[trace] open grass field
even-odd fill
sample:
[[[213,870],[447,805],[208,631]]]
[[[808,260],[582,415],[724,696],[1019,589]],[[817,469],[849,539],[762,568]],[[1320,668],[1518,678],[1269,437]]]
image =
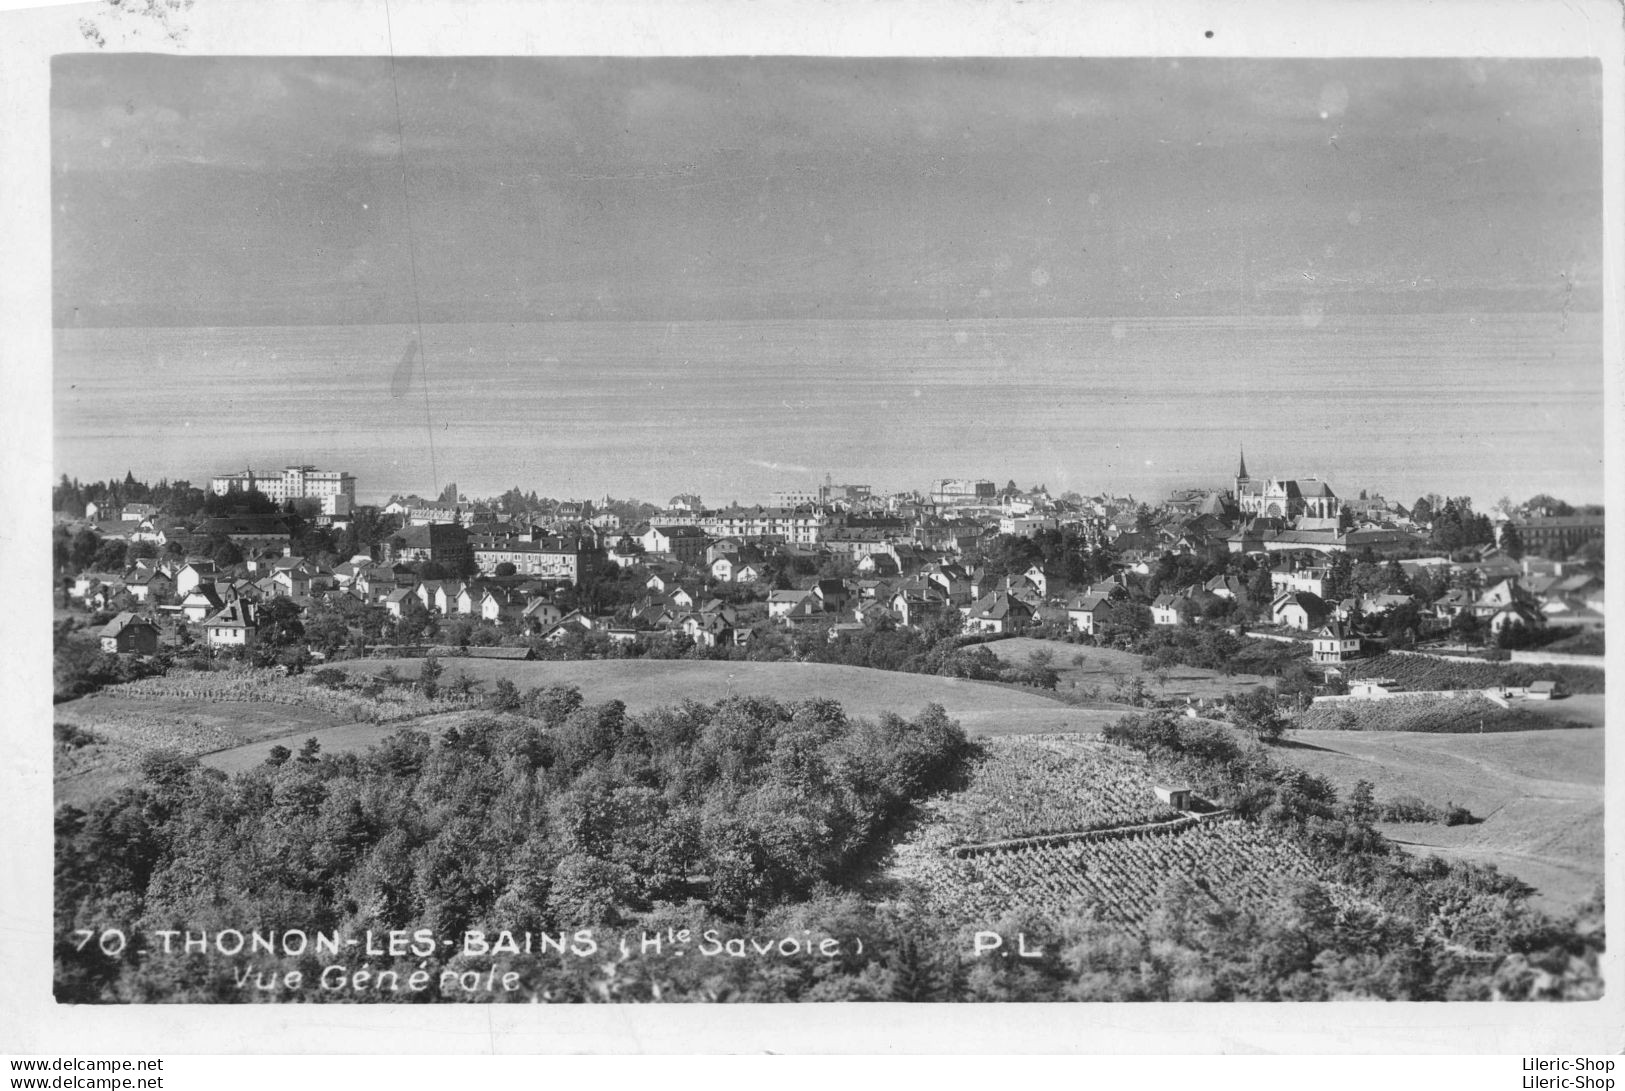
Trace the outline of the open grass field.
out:
[[[1553,909],[1568,908],[1588,897],[1603,875],[1604,733],[1594,727],[1480,735],[1448,735],[1384,732],[1294,732],[1276,752],[1277,759],[1325,777],[1343,794],[1362,778],[1375,784],[1378,803],[1408,794],[1440,807],[1451,801],[1466,807],[1482,822],[1452,827],[1436,824],[1382,824],[1383,833],[1413,851],[1492,864],[1537,888],[1536,904]]]
[[[819,697],[837,699],[852,717],[873,717],[886,710],[913,717],[928,703],[938,702],[972,735],[1054,732],[1097,732],[1129,710],[1125,708],[1073,708],[1039,692],[967,680],[823,664],[690,661],[680,660],[511,661],[447,658],[442,685],[460,671],[485,684],[507,677],[521,690],[557,685],[578,686],[588,704],[619,698],[634,712],[690,700],[713,701],[733,695],[771,697],[785,702]],[[402,677],[415,678],[423,661],[410,659],[368,659],[338,664],[355,678],[393,666]]]
[[[985,645],[1002,661],[1021,663],[1038,649],[1053,653],[1052,666],[1060,675],[1059,692],[1097,687],[1106,698],[1112,693],[1117,675],[1145,674],[1142,668],[1143,656],[1115,649],[1093,647],[1027,637],[1017,637]],[[1258,675],[1244,674],[1225,676],[1215,671],[1181,665],[1169,667],[1165,685],[1159,685],[1150,675],[1145,676],[1148,690],[1153,697],[1176,699],[1211,699],[1257,687],[1267,681]]]
[[[81,805],[132,781],[142,754],[155,749],[172,749],[187,754],[202,755],[252,744],[262,757],[272,740],[324,733],[346,722],[339,717],[311,708],[285,704],[215,701],[191,698],[136,698],[119,696],[115,688],[54,706],[55,721],[85,730],[99,741],[57,755],[55,802]]]

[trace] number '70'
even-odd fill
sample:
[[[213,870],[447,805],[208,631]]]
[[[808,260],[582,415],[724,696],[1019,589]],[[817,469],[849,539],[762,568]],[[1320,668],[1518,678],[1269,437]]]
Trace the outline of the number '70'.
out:
[[[99,935],[98,946],[102,953],[111,957],[115,957],[122,952],[128,942],[125,935],[120,929],[105,929],[99,932],[88,929],[79,929],[72,932],[72,941],[76,950],[83,951],[88,944]]]

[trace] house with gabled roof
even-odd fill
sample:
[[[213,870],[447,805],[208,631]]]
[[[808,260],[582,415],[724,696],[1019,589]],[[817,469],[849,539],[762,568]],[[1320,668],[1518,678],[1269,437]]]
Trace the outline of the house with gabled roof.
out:
[[[1204,590],[1209,593],[1225,600],[1234,601],[1241,599],[1246,594],[1245,585],[1238,576],[1227,573],[1212,577],[1204,585]]]
[[[855,566],[857,573],[878,578],[893,578],[902,574],[902,569],[892,552],[876,551],[864,555]]]
[[[1341,663],[1359,656],[1361,648],[1361,639],[1351,627],[1340,621],[1331,621],[1316,630],[1311,640],[1313,661],[1317,663]]]
[[[1305,590],[1278,595],[1272,603],[1271,613],[1274,624],[1303,631],[1309,631],[1322,625],[1330,615],[1331,609],[1321,597]]]
[[[98,611],[105,610],[122,594],[127,590],[121,578],[114,577],[95,585],[83,596],[87,608]]]
[[[79,574],[76,578],[72,588],[72,593],[75,598],[87,599],[94,589],[101,585],[114,584],[122,585],[122,579],[119,575],[109,572],[88,570]]]
[[[199,623],[221,610],[225,604],[224,598],[217,589],[215,583],[199,583],[183,597],[180,605],[182,615],[190,622]]]
[[[680,630],[700,647],[712,647],[733,642],[733,625],[719,614],[691,613],[681,619]]]
[[[854,606],[853,615],[856,622],[863,625],[898,624],[900,620],[894,611],[880,601],[863,601]]]
[[[545,597],[537,597],[526,604],[521,616],[523,621],[534,631],[541,631],[550,627],[563,617],[564,613],[552,600]]]
[[[817,597],[810,590],[777,590],[770,593],[767,600],[767,617],[790,623],[805,621],[823,616],[823,608]]]
[[[967,632],[990,634],[1004,634],[1013,632],[1029,623],[1033,616],[1033,608],[1007,592],[995,591],[979,599],[964,611],[964,627]]]
[[[1093,591],[1074,596],[1065,603],[1070,626],[1079,632],[1092,636],[1098,633],[1102,625],[1114,619],[1115,609],[1112,596],[1104,592]]]
[[[219,612],[203,621],[205,640],[210,648],[250,647],[254,644],[257,634],[257,607],[241,599],[227,603]]]
[[[579,610],[572,610],[538,634],[538,639],[554,644],[561,643],[570,633],[582,633],[594,631],[595,627],[593,620]]]
[[[123,579],[126,588],[137,602],[145,603],[159,599],[170,593],[174,586],[173,579],[163,570],[143,564],[140,564],[126,573]]]
[[[217,578],[216,564],[212,560],[188,559],[174,574],[174,593],[184,597],[202,582],[211,582]]]
[[[1151,604],[1152,624],[1158,626],[1177,627],[1186,624],[1185,611],[1192,606],[1192,600],[1183,593],[1165,593],[1156,597]]]
[[[832,578],[821,578],[812,588],[813,594],[817,596],[823,609],[830,613],[839,613],[844,611],[852,596],[851,590],[843,580]]]
[[[388,593],[383,600],[383,605],[391,617],[398,619],[402,616],[405,604],[408,600],[417,597],[416,593],[414,588],[402,588],[398,587]]]
[[[507,588],[498,586],[486,586],[480,599],[480,616],[483,620],[497,622],[519,619],[523,614],[525,603],[523,596]]]
[[[922,580],[911,580],[900,583],[887,604],[902,626],[917,627],[949,608],[946,596],[936,585]]]
[[[159,629],[151,621],[132,612],[126,611],[118,614],[105,625],[98,634],[102,651],[111,654],[127,654],[152,655],[158,653]]]

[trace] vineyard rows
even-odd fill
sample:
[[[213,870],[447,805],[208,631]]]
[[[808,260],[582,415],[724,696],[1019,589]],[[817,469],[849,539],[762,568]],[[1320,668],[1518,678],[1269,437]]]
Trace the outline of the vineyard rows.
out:
[[[1140,755],[1076,736],[1008,736],[986,740],[984,755],[972,766],[966,787],[951,797],[926,804],[930,840],[937,845],[974,843],[1146,823],[1179,817],[1154,798],[1155,773]]]
[[[958,859],[940,853],[931,861],[920,859],[910,871],[931,901],[967,916],[989,918],[1023,908],[1058,914],[1092,909],[1104,919],[1137,929],[1158,909],[1164,887],[1175,876],[1186,878],[1211,904],[1235,908],[1260,908],[1278,897],[1283,883],[1316,876],[1318,869],[1297,845],[1237,819],[1165,827],[1097,841],[1015,848]]]
[[[1210,816],[1184,815],[1176,818],[1155,823],[1108,827],[1084,831],[1050,834],[955,846],[950,851],[950,855],[961,858],[1040,847],[1056,847],[1075,843],[1092,842],[1128,837],[1147,831],[1171,832],[1210,819]]]
[[[1493,725],[1510,713],[1481,695],[1448,696],[1418,694],[1367,701],[1355,701],[1313,705],[1297,716],[1297,725],[1300,729],[1455,733],[1504,729]]]
[[[1369,659],[1357,661],[1353,666],[1355,676],[1365,678],[1389,678],[1408,690],[1481,690],[1503,685],[1521,686],[1536,678],[1563,678],[1570,692],[1579,693],[1602,692],[1603,672],[1590,668],[1499,664],[1467,660],[1448,660],[1418,655],[1385,653]]]

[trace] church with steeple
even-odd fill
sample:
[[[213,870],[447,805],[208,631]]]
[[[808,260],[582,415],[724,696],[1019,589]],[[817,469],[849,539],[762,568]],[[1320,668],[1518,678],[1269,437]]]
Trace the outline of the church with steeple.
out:
[[[1248,472],[1243,449],[1235,479],[1235,495],[1238,508],[1244,518],[1272,518],[1295,522],[1300,529],[1336,528],[1340,506],[1338,499],[1328,484],[1314,477],[1302,479],[1253,479]]]

